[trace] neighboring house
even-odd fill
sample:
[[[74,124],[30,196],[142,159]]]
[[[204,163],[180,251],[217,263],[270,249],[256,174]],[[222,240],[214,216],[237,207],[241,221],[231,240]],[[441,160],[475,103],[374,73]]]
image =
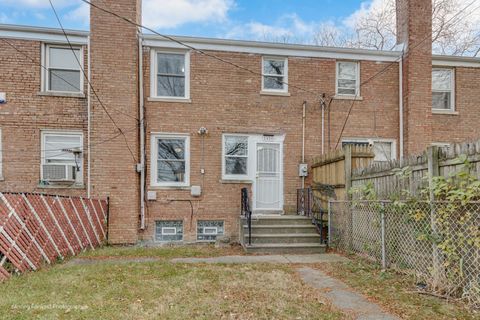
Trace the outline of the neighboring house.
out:
[[[431,0],[398,0],[399,41],[406,49],[402,60],[400,51],[380,51],[185,37],[175,38],[208,54],[192,50],[159,36],[139,33],[136,27],[97,9],[91,11],[91,32],[66,30],[72,49],[60,29],[0,25],[0,93],[5,93],[6,103],[0,104],[1,174],[0,190],[110,197],[109,237],[112,243],[133,243],[139,240],[172,241],[213,241],[218,234],[238,236],[241,187],[250,188],[254,212],[288,214],[295,210],[297,189],[305,182],[299,175],[299,165],[326,151],[351,143],[373,145],[377,161],[384,161],[421,151],[430,144],[445,144],[478,138],[480,133],[480,59],[448,56],[432,56],[430,41],[418,41],[431,36]],[[140,0],[92,1],[133,21],[140,22]]]

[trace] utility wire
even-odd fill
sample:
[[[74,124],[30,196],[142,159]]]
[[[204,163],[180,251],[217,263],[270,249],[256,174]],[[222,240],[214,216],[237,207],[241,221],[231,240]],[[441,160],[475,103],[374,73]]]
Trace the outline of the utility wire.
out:
[[[48,72],[50,70],[40,62],[39,62],[34,58],[30,56],[25,52],[21,50],[16,46],[14,44],[3,38],[0,38],[0,40],[1,40],[11,47],[16,51],[34,63],[39,65],[41,68]],[[73,88],[79,90],[77,91],[81,91],[81,89],[64,78],[54,72],[50,74],[67,84]],[[112,109],[112,110],[124,115],[135,119],[138,120],[138,119],[128,114],[121,112],[121,111],[114,108],[109,108]],[[61,115],[68,115],[66,114],[58,114]]]
[[[136,158],[130,146],[129,146],[127,138],[120,127],[117,124],[101,100],[96,92],[87,75],[82,65],[77,56],[65,30],[61,21],[53,4],[51,0],[49,0],[50,5],[59,24],[70,48],[81,70],[91,89],[102,108],[105,112],[113,124],[122,135],[124,138],[125,144],[131,155],[134,163],[138,163],[137,162]],[[90,144],[90,140],[88,143]]]
[[[408,57],[413,50],[414,50],[426,40],[431,36],[427,34],[427,36],[423,38],[416,44],[412,48],[408,48],[407,54],[404,54],[404,49],[402,49],[402,55],[397,59],[389,64],[377,73],[365,81],[361,83],[359,87],[363,86],[367,83],[374,79],[388,70],[392,66],[397,63],[402,59]],[[344,122],[339,136],[335,146],[335,150],[338,147],[347,123],[352,111],[354,105],[358,97],[359,91],[357,93],[352,101],[351,105],[347,114],[347,116]],[[478,0],[473,0],[461,10],[456,14],[449,19],[445,24],[448,24],[458,17],[462,13],[466,10]],[[476,7],[476,8],[470,11],[467,16],[472,14],[476,10],[480,7]]]
[[[184,42],[179,40],[174,37],[160,33],[151,28],[135,22],[114,12],[107,9],[101,7],[87,0],[80,0],[83,2],[95,8],[118,18],[125,21],[130,24],[143,29],[151,32],[165,39],[169,40],[178,44],[193,51],[197,52],[203,55],[217,60],[234,67],[258,76],[262,77],[266,76],[261,72],[257,72],[246,67],[240,65],[231,61],[227,60],[216,55],[197,48]],[[321,96],[318,92],[295,85],[290,84],[286,81],[278,80],[278,82],[295,89],[312,94],[315,96]]]

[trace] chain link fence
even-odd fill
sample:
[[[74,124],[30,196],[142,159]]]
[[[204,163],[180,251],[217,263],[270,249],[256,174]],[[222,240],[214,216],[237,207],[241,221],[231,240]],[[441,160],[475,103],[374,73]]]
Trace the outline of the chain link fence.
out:
[[[329,245],[341,251],[355,254],[382,264],[382,268],[391,268],[411,273],[417,277],[417,282],[425,285],[427,289],[447,297],[461,298],[474,308],[480,308],[480,202],[455,203],[447,202],[357,201],[329,201]]]

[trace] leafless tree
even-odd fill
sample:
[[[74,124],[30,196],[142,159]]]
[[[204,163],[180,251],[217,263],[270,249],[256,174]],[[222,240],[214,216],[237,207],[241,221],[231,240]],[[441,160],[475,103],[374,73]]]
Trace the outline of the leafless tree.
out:
[[[345,26],[339,27],[332,24],[321,24],[314,34],[313,41],[316,45],[351,47],[381,50],[392,50],[396,44],[396,7],[395,0],[373,0],[369,6],[365,6],[351,17],[345,21]],[[454,0],[432,0],[433,9],[432,14],[432,45],[434,53],[471,56],[480,56],[480,2],[461,12],[470,1]]]

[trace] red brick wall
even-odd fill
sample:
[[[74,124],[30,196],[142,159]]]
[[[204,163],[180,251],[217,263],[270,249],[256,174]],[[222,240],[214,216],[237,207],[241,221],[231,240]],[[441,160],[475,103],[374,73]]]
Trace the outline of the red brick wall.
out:
[[[435,114],[432,116],[433,124],[432,130],[433,142],[446,142],[450,143],[455,142],[473,141],[480,139],[480,97],[476,94],[480,92],[480,69],[476,68],[458,67],[455,70],[455,113],[443,115],[441,114]]]
[[[420,152],[426,148],[432,141],[432,114],[431,110],[432,100],[431,88],[432,56],[431,36],[432,32],[432,4],[431,0],[397,0],[397,14],[398,34],[397,41],[406,45],[403,69],[404,85],[404,92],[405,146],[405,153],[410,154]]]
[[[139,161],[139,130],[135,129],[138,124],[138,91],[138,47],[137,28],[111,15],[91,7],[90,21],[91,35],[91,51],[92,83],[102,102],[118,126],[115,126],[98,101],[92,95],[92,193],[98,197],[110,196],[110,243],[133,243],[137,241],[139,206],[139,178],[135,168],[135,163]],[[139,1],[123,0],[113,0],[103,1],[92,1],[99,6],[135,21],[139,21]],[[119,128],[126,134],[105,144],[104,140],[119,133]],[[127,143],[133,153],[134,160],[127,147]]]
[[[201,185],[201,137],[196,133],[200,127],[205,127],[210,131],[205,140],[205,178],[202,198],[192,198],[189,190],[149,187],[148,190],[157,190],[157,201],[148,202],[147,230],[140,236],[144,239],[151,239],[154,233],[154,220],[184,220],[185,240],[196,240],[196,219],[205,220],[214,219],[225,220],[225,233],[235,236],[239,233],[237,222],[240,210],[240,190],[245,184],[222,183],[221,169],[222,163],[222,133],[264,133],[285,134],[284,149],[284,193],[285,211],[292,213],[296,204],[296,189],[301,186],[301,180],[298,176],[298,165],[301,161],[302,131],[302,103],[307,100],[306,143],[306,157],[308,161],[321,153],[321,113],[319,98],[323,92],[331,96],[335,90],[335,79],[336,61],[329,59],[288,57],[289,71],[290,97],[261,95],[261,78],[198,53],[191,53],[191,103],[147,101],[146,105],[147,127],[147,166],[150,167],[150,132],[190,134],[191,165],[190,176],[190,185]],[[362,100],[355,103],[343,137],[377,137],[398,139],[398,69],[396,64],[382,76],[370,82],[361,89]],[[352,102],[351,100],[334,100],[331,105],[331,136],[333,149]],[[261,55],[237,53],[214,52],[217,56],[259,72],[261,71]],[[369,78],[384,68],[386,63],[361,61],[361,79]],[[150,52],[144,49],[145,97],[150,95]],[[192,221],[190,203],[183,201],[178,202],[169,200],[193,200],[194,212]],[[319,93],[317,96],[292,87],[297,86]],[[149,186],[151,172],[147,172]],[[377,126],[374,132],[375,114]]]
[[[0,105],[0,126],[2,134],[3,179],[0,183],[0,190],[7,191],[40,192],[56,194],[85,195],[85,188],[71,189],[64,189],[40,187],[41,143],[41,130],[48,130],[83,131],[84,137],[84,148],[86,152],[87,103],[86,98],[49,96],[40,95],[41,87],[41,42],[35,41],[7,39],[16,49],[2,41],[2,48],[0,52],[0,92],[5,92],[7,96],[7,103]],[[84,174],[87,161],[83,160]],[[84,48],[84,57],[86,62],[86,48]],[[88,156],[85,151],[84,160]]]

